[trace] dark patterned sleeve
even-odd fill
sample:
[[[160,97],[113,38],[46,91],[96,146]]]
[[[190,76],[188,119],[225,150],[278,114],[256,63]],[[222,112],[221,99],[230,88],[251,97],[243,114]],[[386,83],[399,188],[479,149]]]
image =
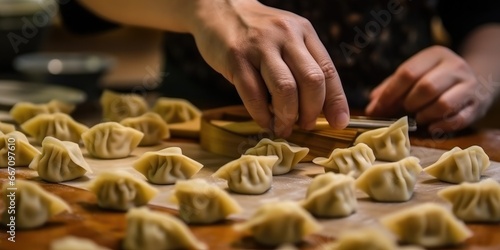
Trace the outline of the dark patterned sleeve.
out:
[[[500,1],[496,0],[476,0],[472,1],[468,0],[440,0],[438,4],[438,11],[441,17],[444,26],[450,34],[454,48],[457,49],[469,33],[481,25],[489,23],[500,23]]]
[[[99,17],[81,5],[78,1],[74,0],[66,0],[64,1],[59,1],[59,7],[61,16],[63,21],[63,25],[70,31],[76,33],[82,34],[86,34],[99,32],[106,31],[120,26],[115,23],[110,22]]]

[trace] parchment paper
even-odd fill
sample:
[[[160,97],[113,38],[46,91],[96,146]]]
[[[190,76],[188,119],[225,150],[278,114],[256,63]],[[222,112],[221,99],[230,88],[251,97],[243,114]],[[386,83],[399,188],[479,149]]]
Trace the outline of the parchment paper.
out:
[[[448,207],[451,206],[437,196],[437,191],[454,184],[441,182],[422,171],[418,179],[412,199],[406,202],[398,203],[385,203],[373,201],[365,194],[357,189],[358,207],[357,212],[345,218],[331,219],[318,219],[323,226],[322,234],[326,236],[336,236],[340,231],[365,226],[377,226],[377,220],[381,217],[395,211],[425,202],[436,202]],[[85,149],[82,150],[94,173],[85,175],[89,177],[63,183],[63,184],[80,188],[87,189],[88,182],[102,171],[112,169],[129,171],[139,178],[146,178],[132,168],[132,163],[145,152],[159,150],[167,147],[176,146],[181,147],[185,155],[205,165],[193,178],[202,178],[227,190],[226,180],[212,178],[210,175],[223,165],[233,159],[220,156],[202,150],[198,144],[190,143],[164,143],[157,146],[137,148],[130,157],[124,159],[110,160],[101,160],[90,158],[86,153]],[[233,215],[229,218],[238,219],[248,219],[260,205],[271,201],[290,200],[298,201],[304,199],[307,188],[314,176],[325,172],[323,168],[312,163],[300,163],[294,170],[287,174],[279,176],[274,176],[272,188],[267,192],[261,195],[243,195],[229,192],[244,209],[242,213]],[[410,154],[419,158],[424,168],[435,162],[445,151],[420,147],[413,147]],[[151,184],[160,190],[159,194],[149,204],[176,209],[178,207],[169,201],[174,185],[155,185]],[[500,182],[500,163],[493,161],[481,179],[492,178]]]

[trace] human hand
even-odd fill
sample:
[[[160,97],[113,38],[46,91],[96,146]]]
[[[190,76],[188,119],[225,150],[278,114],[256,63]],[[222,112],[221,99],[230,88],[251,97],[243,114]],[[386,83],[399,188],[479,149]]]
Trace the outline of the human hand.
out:
[[[484,91],[488,88],[480,81],[466,61],[450,50],[441,46],[433,46],[422,51],[404,62],[396,71],[373,90],[370,96],[371,100],[365,111],[369,116],[391,116],[400,115],[404,112],[416,115],[417,124],[428,125],[431,133],[456,131],[466,127],[484,115],[494,99],[493,91]]]
[[[349,111],[339,76],[327,52],[309,21],[292,13],[265,6],[254,0],[227,0],[215,1],[204,1],[205,6],[201,6],[197,16],[199,20],[192,33],[202,55],[209,65],[234,84],[243,102],[250,114],[261,127],[270,128],[279,136],[287,136],[291,134],[293,126],[296,122],[304,129],[313,129],[318,116],[322,111],[332,127],[342,129],[349,123]]]

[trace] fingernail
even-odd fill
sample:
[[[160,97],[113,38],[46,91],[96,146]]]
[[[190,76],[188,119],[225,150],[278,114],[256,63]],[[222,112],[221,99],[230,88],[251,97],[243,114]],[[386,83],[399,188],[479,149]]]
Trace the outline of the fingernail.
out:
[[[365,111],[368,114],[373,113],[376,107],[378,102],[376,101],[378,100],[372,100],[366,108]]]
[[[309,121],[311,122],[303,123],[301,127],[301,128],[305,130],[313,130],[316,126],[316,121]]]
[[[344,129],[348,124],[350,119],[347,113],[343,112],[338,114],[337,113],[336,119],[334,121],[335,128],[340,129]]]

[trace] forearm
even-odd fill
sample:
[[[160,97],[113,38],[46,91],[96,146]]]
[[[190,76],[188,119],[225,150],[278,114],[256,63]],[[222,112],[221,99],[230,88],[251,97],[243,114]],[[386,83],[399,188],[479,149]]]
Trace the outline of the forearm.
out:
[[[494,97],[499,97],[500,95],[500,24],[487,24],[479,27],[475,30],[471,32],[469,36],[464,41],[460,53],[473,69],[487,92],[492,93]]]
[[[187,33],[192,33],[212,17],[217,17],[220,12],[226,8],[230,8],[232,0],[129,0],[125,1],[117,0],[79,0],[79,2],[87,8],[103,18],[122,24],[147,27],[176,32]]]

